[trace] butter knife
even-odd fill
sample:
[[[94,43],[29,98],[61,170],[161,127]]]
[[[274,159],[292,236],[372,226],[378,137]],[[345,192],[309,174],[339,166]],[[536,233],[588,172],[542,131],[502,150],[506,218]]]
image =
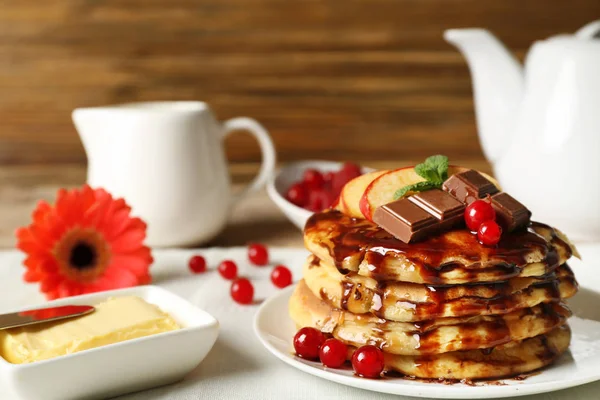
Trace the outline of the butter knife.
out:
[[[11,328],[34,325],[37,324],[57,321],[71,318],[91,313],[96,309],[92,306],[86,305],[65,305],[67,306],[62,306],[29,310],[19,312],[4,314],[0,315],[0,330]]]

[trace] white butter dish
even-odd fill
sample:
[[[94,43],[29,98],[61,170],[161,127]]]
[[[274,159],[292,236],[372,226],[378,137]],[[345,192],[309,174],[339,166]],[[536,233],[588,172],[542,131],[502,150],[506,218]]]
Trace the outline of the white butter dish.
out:
[[[105,398],[175,382],[181,379],[199,365],[212,347],[217,337],[219,328],[218,321],[205,311],[201,310],[177,295],[156,286],[137,287],[103,292],[67,298],[29,307],[31,309],[72,304],[84,304],[95,305],[111,297],[137,296],[154,305],[171,315],[182,328],[178,330],[161,333],[82,351],[50,359],[24,364],[12,364],[0,357],[0,377],[3,381],[2,398],[25,400],[48,400],[93,399]]]

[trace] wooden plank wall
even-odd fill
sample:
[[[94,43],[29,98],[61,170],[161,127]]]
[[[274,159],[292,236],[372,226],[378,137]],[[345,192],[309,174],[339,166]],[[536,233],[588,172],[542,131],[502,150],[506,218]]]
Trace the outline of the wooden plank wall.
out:
[[[521,58],[531,41],[559,32],[571,31],[600,16],[600,0],[170,0],[0,0],[0,163],[85,163],[85,156],[69,116],[74,107],[144,100],[199,99],[210,102],[221,119],[244,114],[261,120],[273,134],[281,159],[318,158],[373,160],[404,158],[417,159],[435,151],[463,159],[482,157],[476,137],[472,107],[470,80],[464,61],[458,53],[441,39],[444,28],[482,26],[495,31]],[[238,134],[227,143],[231,160],[252,161],[258,159],[258,151],[250,138]]]

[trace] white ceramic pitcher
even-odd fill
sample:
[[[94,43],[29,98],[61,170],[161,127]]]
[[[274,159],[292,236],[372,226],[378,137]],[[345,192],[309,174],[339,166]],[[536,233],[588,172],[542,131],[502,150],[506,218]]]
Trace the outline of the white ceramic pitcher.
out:
[[[503,189],[521,201],[532,210],[534,218],[558,226],[573,238],[580,240],[600,240],[600,20],[587,25],[574,34],[564,34],[536,42],[528,53],[523,67],[491,33],[483,29],[453,29],[445,32],[445,39],[457,46],[465,56],[472,73],[478,129],[484,152],[491,163]]]
[[[262,187],[274,169],[275,153],[272,142],[266,130],[253,119],[242,117],[219,123],[206,103],[193,101],[135,103],[103,107],[75,109],[73,113],[73,120],[83,143],[88,159],[88,170],[87,181],[92,187],[102,187],[117,197],[123,197],[132,208],[133,214],[139,216],[148,224],[147,239],[146,243],[152,246],[181,246],[198,245],[215,237],[225,225],[232,206],[246,195]],[[256,137],[262,152],[262,165],[256,178],[240,193],[232,194],[223,146],[223,139],[234,130],[246,130]]]

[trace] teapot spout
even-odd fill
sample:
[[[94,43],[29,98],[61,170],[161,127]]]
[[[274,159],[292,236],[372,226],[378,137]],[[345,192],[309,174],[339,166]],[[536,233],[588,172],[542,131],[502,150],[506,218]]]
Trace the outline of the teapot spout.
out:
[[[451,29],[444,32],[444,37],[446,41],[456,46],[465,57],[472,76],[477,125],[480,141],[486,158],[492,163],[498,161],[507,150],[516,121],[518,110],[524,90],[524,80],[522,67],[517,60],[496,37],[486,30],[482,29]]]

